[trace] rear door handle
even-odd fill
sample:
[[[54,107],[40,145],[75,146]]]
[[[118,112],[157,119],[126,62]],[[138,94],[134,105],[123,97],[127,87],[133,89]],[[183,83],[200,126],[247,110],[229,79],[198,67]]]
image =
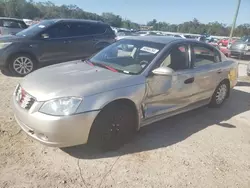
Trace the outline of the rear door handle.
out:
[[[185,84],[190,84],[194,82],[194,77],[190,78],[189,78],[184,81]]]

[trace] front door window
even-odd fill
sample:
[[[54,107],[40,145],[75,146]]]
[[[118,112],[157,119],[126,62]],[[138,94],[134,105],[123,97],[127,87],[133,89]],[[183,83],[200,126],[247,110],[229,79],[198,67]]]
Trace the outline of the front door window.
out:
[[[184,70],[189,68],[188,51],[188,47],[185,45],[180,45],[172,48],[168,56],[165,58],[161,64],[161,66],[169,67],[175,71]]]

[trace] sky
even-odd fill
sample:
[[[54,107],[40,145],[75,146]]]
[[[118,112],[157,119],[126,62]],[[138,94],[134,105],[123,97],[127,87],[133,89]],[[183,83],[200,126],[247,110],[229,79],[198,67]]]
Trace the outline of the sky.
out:
[[[69,0],[49,0],[57,5],[67,4],[72,4],[76,5],[86,11],[95,13],[100,14],[104,12],[111,12],[119,15],[123,18],[128,19],[134,22],[141,24],[145,24],[149,21],[155,19],[158,21],[164,21],[168,23],[178,24],[187,21],[193,20],[193,18],[197,18],[200,22],[205,23],[216,21],[227,24],[231,24],[237,7],[238,0]],[[237,21],[237,25],[245,23],[250,23],[250,0],[241,0],[241,4],[239,12]],[[35,0],[36,2],[40,1],[48,1],[46,0]]]

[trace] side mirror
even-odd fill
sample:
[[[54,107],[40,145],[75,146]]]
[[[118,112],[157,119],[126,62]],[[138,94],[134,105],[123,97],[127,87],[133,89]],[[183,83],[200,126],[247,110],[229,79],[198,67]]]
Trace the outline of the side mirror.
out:
[[[46,33],[45,33],[41,35],[41,38],[44,39],[49,39],[50,38],[48,34]]]
[[[172,76],[174,71],[173,70],[173,69],[166,67],[160,67],[155,69],[151,72],[156,75],[168,76]]]

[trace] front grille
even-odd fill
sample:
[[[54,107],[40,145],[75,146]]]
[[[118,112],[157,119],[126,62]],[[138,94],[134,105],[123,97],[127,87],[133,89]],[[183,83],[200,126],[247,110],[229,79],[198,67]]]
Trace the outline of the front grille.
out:
[[[29,110],[31,108],[35,101],[35,98],[30,95],[23,89],[22,89],[20,85],[18,85],[15,92],[15,96],[16,100],[21,107],[27,110]]]
[[[241,50],[245,48],[245,46],[241,44],[233,44],[232,46],[231,44],[231,49],[234,50]]]

